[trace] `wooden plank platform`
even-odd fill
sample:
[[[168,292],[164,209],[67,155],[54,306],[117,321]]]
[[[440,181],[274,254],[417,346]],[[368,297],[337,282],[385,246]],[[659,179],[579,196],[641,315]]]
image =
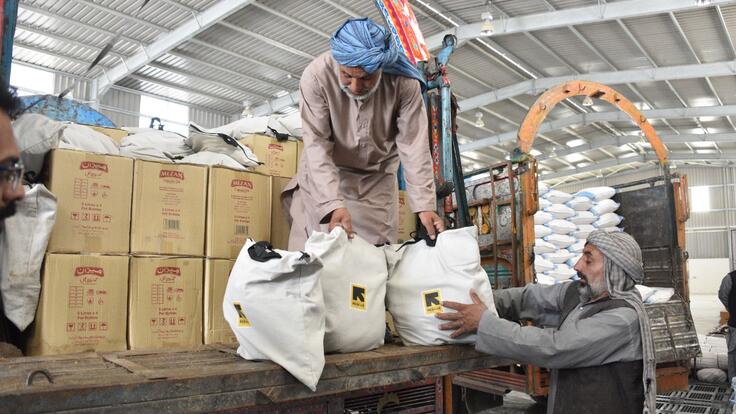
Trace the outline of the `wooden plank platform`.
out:
[[[268,406],[298,400],[339,395],[362,389],[414,382],[461,372],[510,364],[509,361],[478,353],[468,346],[410,347],[388,345],[373,351],[360,353],[329,355],[317,391],[313,393],[279,366],[270,362],[246,361],[236,354],[234,349],[220,346],[205,346],[192,350],[144,351],[129,351],[105,354],[91,353],[58,356],[0,359],[0,413],[65,412],[127,412],[135,410],[136,414],[171,412],[207,412]],[[36,376],[32,385],[25,385],[29,374],[37,370],[47,370],[53,381],[52,385],[41,375]]]

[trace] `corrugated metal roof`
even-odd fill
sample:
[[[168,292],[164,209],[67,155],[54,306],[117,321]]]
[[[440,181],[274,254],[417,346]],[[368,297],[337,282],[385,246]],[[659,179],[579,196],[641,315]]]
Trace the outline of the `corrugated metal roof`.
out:
[[[256,0],[119,82],[120,86],[186,102],[199,107],[227,113],[240,113],[244,100],[256,105],[297,88],[300,75],[312,58],[329,49],[329,36],[347,17],[362,16],[383,20],[372,0]],[[452,57],[450,73],[456,95],[468,98],[537,77],[592,73],[697,63],[720,62],[736,58],[732,43],[736,43],[736,5],[702,7],[688,11],[534,31],[469,42],[457,49]],[[103,69],[113,67],[193,17],[192,13],[201,12],[217,4],[218,0],[153,0],[138,14],[141,0],[20,0],[14,60],[72,75],[85,75],[86,66],[109,40],[119,35],[112,52],[88,77],[101,76]],[[645,110],[683,107],[678,95],[688,107],[719,106],[715,92],[725,105],[736,105],[736,77],[710,77],[711,85],[699,78],[664,82],[641,82],[629,85],[624,78],[616,89]],[[485,0],[410,0],[425,36],[462,24],[479,22],[487,7]],[[476,128],[474,112],[462,114],[459,133],[469,141],[516,130],[537,96],[522,95],[494,103],[481,110],[486,127]],[[498,25],[504,18],[569,9],[597,4],[590,0],[494,0],[490,7]],[[631,122],[614,122],[607,125],[575,126],[545,133],[538,145],[552,139],[561,149],[569,139],[606,137],[635,130]],[[711,133],[735,133],[732,123],[723,118],[653,120],[653,125],[662,133],[701,133],[701,125]],[[558,106],[547,116],[550,121],[581,113],[580,98]],[[610,159],[610,154],[627,154],[627,150],[604,148],[585,151],[584,155],[595,161]],[[503,158],[498,149],[477,150],[481,160]],[[613,111],[608,105],[598,102],[586,111]],[[568,165],[559,161],[545,161],[546,167],[561,168]],[[672,151],[691,151],[685,144],[671,144]],[[731,142],[721,145],[722,150],[736,147]],[[515,145],[511,142],[498,147],[507,150]]]

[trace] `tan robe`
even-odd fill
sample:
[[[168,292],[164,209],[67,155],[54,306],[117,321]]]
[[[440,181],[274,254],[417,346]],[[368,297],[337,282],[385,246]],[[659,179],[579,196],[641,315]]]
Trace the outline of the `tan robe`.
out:
[[[303,250],[305,241],[313,231],[326,231],[331,212],[337,208],[346,207],[351,215],[354,231],[368,242],[376,244],[396,241],[398,224],[398,198],[397,171],[400,160],[403,166],[410,208],[413,212],[436,211],[435,189],[428,140],[428,122],[419,82],[406,77],[383,74],[376,92],[365,101],[354,100],[341,90],[338,78],[338,65],[329,51],[317,57],[305,70],[300,81],[300,108],[302,120],[304,148],[297,174],[284,189],[281,197],[283,207],[291,225],[289,250]]]

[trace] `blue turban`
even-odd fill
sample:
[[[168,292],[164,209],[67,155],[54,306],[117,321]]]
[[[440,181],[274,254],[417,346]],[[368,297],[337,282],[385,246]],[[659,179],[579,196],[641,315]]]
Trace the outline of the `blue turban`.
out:
[[[382,68],[384,73],[412,78],[419,81],[423,91],[427,88],[425,81],[418,70],[394,44],[384,27],[367,18],[348,19],[333,35],[331,39],[331,45],[333,57],[339,64],[350,67],[359,67],[371,74]]]

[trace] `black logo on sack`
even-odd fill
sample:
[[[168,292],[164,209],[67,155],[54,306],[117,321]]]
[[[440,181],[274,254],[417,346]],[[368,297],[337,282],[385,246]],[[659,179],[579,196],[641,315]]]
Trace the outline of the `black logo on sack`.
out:
[[[351,296],[350,307],[357,310],[366,311],[366,305],[367,287],[362,285],[352,284],[351,287]]]

